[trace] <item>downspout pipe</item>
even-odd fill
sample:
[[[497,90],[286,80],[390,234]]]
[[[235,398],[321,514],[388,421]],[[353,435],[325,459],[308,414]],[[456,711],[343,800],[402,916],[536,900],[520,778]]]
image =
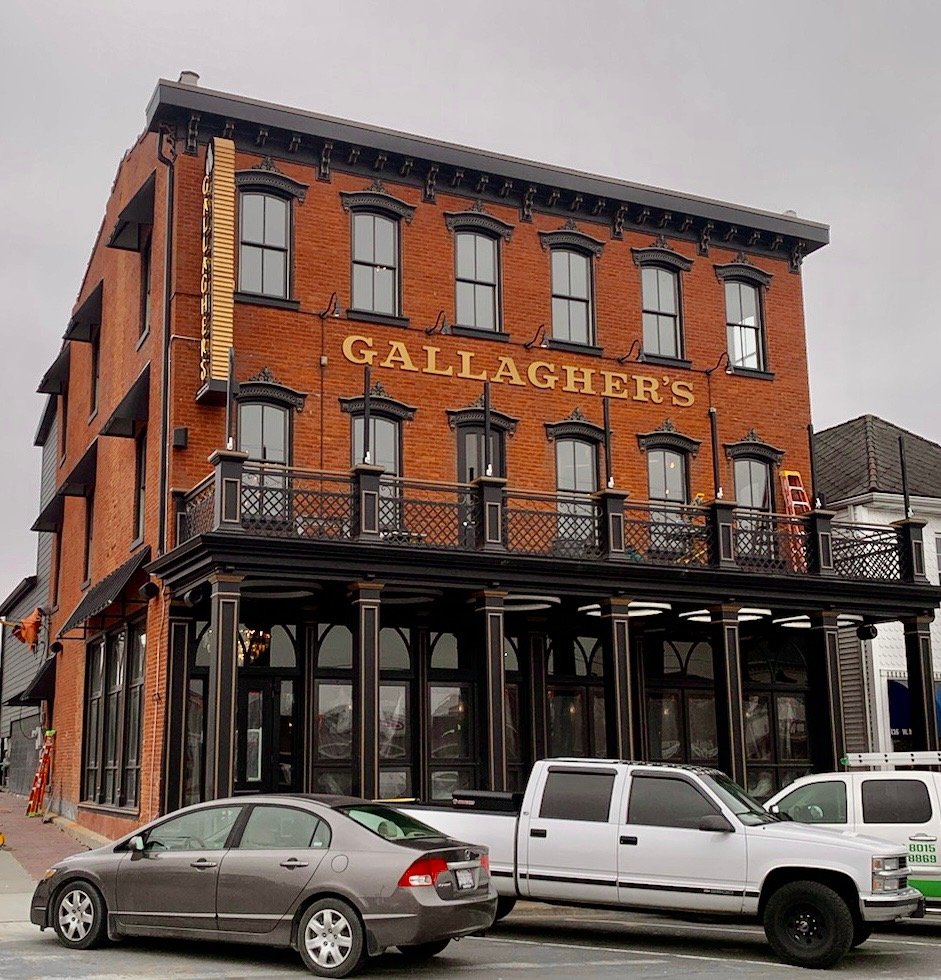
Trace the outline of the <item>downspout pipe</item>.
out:
[[[163,321],[163,347],[161,401],[161,445],[159,491],[160,501],[158,523],[157,555],[163,555],[167,549],[167,529],[168,458],[170,397],[169,396],[172,275],[174,194],[175,184],[175,152],[171,149],[171,155],[164,154],[163,144],[166,138],[173,147],[174,139],[172,131],[163,127],[160,131],[157,152],[158,159],[167,169],[168,176],[166,202],[164,280]]]

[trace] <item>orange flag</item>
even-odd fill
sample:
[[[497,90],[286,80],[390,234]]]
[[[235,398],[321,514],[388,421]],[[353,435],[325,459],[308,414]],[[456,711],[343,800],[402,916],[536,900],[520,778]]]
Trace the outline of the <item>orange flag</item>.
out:
[[[37,608],[12,629],[12,636],[29,647],[34,653],[38,643],[42,622],[42,611]]]

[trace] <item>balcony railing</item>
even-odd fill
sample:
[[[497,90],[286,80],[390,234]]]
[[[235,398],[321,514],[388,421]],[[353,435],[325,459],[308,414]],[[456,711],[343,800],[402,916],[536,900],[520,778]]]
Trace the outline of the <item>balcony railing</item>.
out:
[[[177,544],[211,532],[245,533],[252,536],[370,543],[444,551],[486,551],[574,560],[616,561],[695,568],[734,568],[768,575],[826,575],[847,579],[893,581],[925,581],[918,571],[922,547],[920,522],[906,521],[892,528],[832,522],[830,513],[819,511],[799,517],[738,509],[718,501],[708,506],[682,506],[653,502],[634,503],[615,490],[591,494],[543,494],[507,489],[501,480],[485,478],[472,485],[426,483],[391,478],[374,466],[358,466],[349,474],[312,472],[246,462],[242,454],[227,452],[214,456],[216,472],[178,499]]]

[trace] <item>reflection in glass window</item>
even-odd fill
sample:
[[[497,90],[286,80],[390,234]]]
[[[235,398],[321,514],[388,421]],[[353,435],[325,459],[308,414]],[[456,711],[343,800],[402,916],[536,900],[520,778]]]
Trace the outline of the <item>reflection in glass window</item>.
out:
[[[347,626],[337,625],[333,626],[320,627],[317,663],[318,669],[352,669],[352,646],[353,640],[351,631]]]
[[[281,406],[264,403],[239,403],[239,450],[248,454],[250,460],[283,464],[288,463],[288,429],[289,417],[288,410]]]
[[[432,759],[469,759],[471,755],[471,742],[469,724],[469,691],[466,686],[432,684],[429,689],[431,729],[430,752]]]
[[[647,452],[648,465],[649,499],[653,501],[683,505],[687,503],[686,459],[684,454],[670,450],[654,449]]]
[[[726,308],[726,316],[730,362],[733,366],[760,370],[764,369],[764,359],[758,290],[753,286],[739,281],[726,281],[725,286]]]
[[[353,217],[353,261],[352,304],[355,309],[390,315],[398,315],[398,222],[383,215],[368,213],[356,213]]]
[[[252,810],[244,829],[238,846],[240,850],[297,849],[325,848],[329,846],[330,832],[326,824],[312,813],[287,806],[257,805]]]
[[[324,760],[348,760],[352,758],[352,684],[335,683],[324,681],[317,684],[316,728],[317,757]]]
[[[549,755],[559,757],[587,757],[585,705],[585,693],[583,689],[568,691],[553,688],[549,693]]]
[[[230,832],[242,810],[242,806],[224,806],[199,809],[171,818],[145,833],[145,849],[149,851],[220,850],[224,848]]]
[[[379,754],[381,760],[406,760],[409,755],[408,710],[408,687],[407,683],[395,684],[384,683],[380,686],[379,703]]]
[[[643,353],[678,358],[682,356],[682,350],[679,324],[678,277],[676,273],[659,267],[645,266],[642,270],[643,336]]]
[[[647,703],[647,715],[649,750],[649,756],[652,761],[676,761],[680,758],[682,747],[680,721],[680,692],[665,692],[658,694],[648,694]]]
[[[847,805],[846,784],[841,781],[828,780],[804,785],[782,798],[777,805],[780,812],[786,814],[797,822],[847,824]]]
[[[476,232],[465,231],[456,233],[456,319],[458,324],[496,331],[499,322],[498,297],[497,241],[492,237]]]
[[[290,211],[288,202],[280,198],[260,193],[242,193],[240,199],[239,291],[283,298],[288,297],[289,245],[290,234],[289,221]]]
[[[608,820],[615,777],[615,773],[603,771],[568,771],[552,768],[547,777],[540,806],[539,817],[546,819],[556,819],[576,821],[604,822]]]
[[[631,785],[627,819],[628,824],[644,825],[697,830],[703,818],[719,813],[719,809],[691,784],[683,779],[666,778],[635,775],[631,780]]]
[[[593,334],[591,304],[591,259],[585,253],[555,248],[552,252],[552,335],[555,339],[584,344],[593,344]]]
[[[736,459],[734,469],[736,501],[740,507],[756,509],[770,512],[773,508],[771,487],[770,468],[768,464],[762,461],[751,459]]]

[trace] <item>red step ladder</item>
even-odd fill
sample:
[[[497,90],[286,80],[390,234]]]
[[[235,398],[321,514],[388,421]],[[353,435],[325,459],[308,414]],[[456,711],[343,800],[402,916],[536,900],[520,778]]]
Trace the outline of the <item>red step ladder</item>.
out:
[[[46,789],[50,784],[55,738],[55,730],[47,730],[41,750],[39,762],[27,804],[26,817],[41,815],[43,811]]]
[[[799,516],[809,513],[812,509],[808,496],[804,488],[800,472],[793,470],[782,470],[780,476],[783,494],[783,499],[786,513],[792,516]]]

